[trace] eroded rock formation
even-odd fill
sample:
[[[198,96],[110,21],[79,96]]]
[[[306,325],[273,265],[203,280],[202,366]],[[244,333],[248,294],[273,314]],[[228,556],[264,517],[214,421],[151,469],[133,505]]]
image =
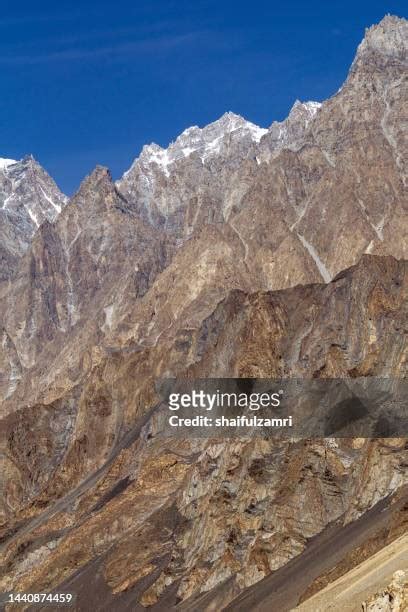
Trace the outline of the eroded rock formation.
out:
[[[169,376],[212,377],[406,377],[408,353],[406,135],[408,22],[388,17],[367,32],[343,88],[324,104],[296,102],[287,120],[264,130],[231,113],[203,129],[189,128],[166,151],[154,145],[148,146],[116,185],[105,168],[97,167],[55,219],[50,207],[13,260],[13,271],[0,286],[2,350],[0,354],[1,434],[1,486],[0,525],[3,561],[0,590],[37,592],[68,584],[78,595],[77,610],[87,609],[90,584],[99,595],[100,609],[180,604],[229,582],[217,606],[224,606],[240,592],[288,562],[333,520],[349,523],[407,482],[406,439],[297,440],[164,438],[156,434],[156,378]]]

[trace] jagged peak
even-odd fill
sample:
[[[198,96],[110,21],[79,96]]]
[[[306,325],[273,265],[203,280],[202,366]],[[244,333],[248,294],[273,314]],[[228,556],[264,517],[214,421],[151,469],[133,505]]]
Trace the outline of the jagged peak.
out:
[[[299,113],[299,111],[303,113],[306,112],[307,116],[314,117],[316,113],[321,109],[322,103],[316,101],[312,101],[302,102],[297,99],[293,105],[289,113],[288,119],[294,114]]]
[[[153,163],[157,164],[166,176],[170,176],[169,166],[177,160],[188,157],[193,153],[197,153],[202,161],[218,153],[224,137],[235,132],[241,132],[243,137],[248,137],[257,143],[268,130],[260,127],[235,113],[228,111],[215,121],[201,128],[195,125],[189,127],[180,134],[175,141],[170,143],[167,149],[155,143],[144,146],[139,158],[135,160],[132,167],[136,164],[149,165]],[[128,176],[129,171],[123,175]]]
[[[32,154],[28,154],[24,156],[19,160],[5,159],[0,159],[0,168],[7,168],[12,166],[16,166],[16,170],[24,169],[25,167],[34,165],[40,168],[42,168],[41,164],[36,160]]]
[[[26,154],[19,160],[10,159],[4,158],[0,158],[0,169],[8,168],[10,166],[14,166],[23,167],[23,168],[29,165],[33,165],[39,168],[43,169],[41,165],[35,158],[32,154]]]
[[[391,15],[386,15],[380,22],[366,29],[364,38],[357,49],[356,60],[368,52],[375,52],[384,55],[402,59],[406,56],[408,49],[408,22],[406,19]]]
[[[86,176],[82,184],[83,185],[93,184],[97,182],[103,181],[108,183],[112,183],[112,178],[110,170],[107,167],[97,164],[90,174]]]
[[[315,101],[302,102],[296,99],[286,119],[280,122],[274,121],[269,130],[269,132],[275,142],[276,147],[286,146],[300,138],[313,120],[322,106],[322,103]]]
[[[220,126],[224,126],[228,129],[236,129],[240,127],[249,123],[246,119],[239,115],[231,111],[227,111],[218,119],[211,123],[207,126],[202,129],[205,129],[209,127]]]
[[[407,19],[395,15],[387,14],[378,23],[366,28],[366,37],[376,30],[382,30],[385,34],[386,32],[391,33],[396,28],[398,29],[407,25],[408,23]]]
[[[241,128],[248,130],[256,137],[263,135],[267,130],[258,126],[239,115],[231,111],[226,111],[220,118],[201,128],[195,126],[186,130],[177,138],[176,143],[182,141],[185,137],[189,137],[193,134],[207,135],[212,136],[217,133],[222,136]]]
[[[33,170],[35,171],[36,170],[41,172],[45,172],[45,170],[38,160],[32,155],[34,154],[29,154],[25,156],[24,156],[19,163],[24,167],[28,167]]]
[[[124,196],[119,192],[113,179],[109,168],[98,164],[82,181],[77,191],[69,201],[63,212],[69,215],[73,209],[77,207],[88,214],[90,210],[102,212],[101,211],[113,208],[121,201],[125,202]]]
[[[115,186],[112,178],[110,170],[106,167],[101,165],[97,165],[90,174],[85,177],[81,183],[78,190],[74,196],[73,196],[72,200],[82,199],[82,197],[87,195],[91,191],[98,185],[99,187],[104,186],[110,191],[115,190]]]

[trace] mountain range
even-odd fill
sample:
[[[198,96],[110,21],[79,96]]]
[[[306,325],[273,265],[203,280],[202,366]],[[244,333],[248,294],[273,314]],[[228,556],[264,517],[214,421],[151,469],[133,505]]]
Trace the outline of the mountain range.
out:
[[[345,572],[406,530],[406,515],[401,509],[408,483],[406,438],[297,440],[161,438],[155,435],[156,380],[165,377],[310,378],[407,377],[408,359],[408,198],[407,193],[408,21],[390,15],[366,31],[342,89],[325,102],[295,102],[286,120],[262,129],[230,111],[209,126],[188,128],[166,149],[150,143],[116,183],[106,168],[97,166],[70,199],[63,195],[47,172],[30,156],[20,161],[0,160],[0,330],[1,466],[0,535],[4,561],[0,576],[0,591],[38,592],[71,588],[77,595],[76,610],[89,610],[91,585],[98,609],[239,609],[238,598],[307,552],[309,543],[335,525],[361,524],[386,499],[388,522],[356,546],[351,542],[342,559]],[[325,580],[321,567],[307,587]]]

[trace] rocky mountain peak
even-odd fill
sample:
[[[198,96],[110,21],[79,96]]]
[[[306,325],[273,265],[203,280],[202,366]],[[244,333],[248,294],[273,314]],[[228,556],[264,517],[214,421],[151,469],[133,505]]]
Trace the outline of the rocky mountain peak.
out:
[[[225,137],[233,133],[238,132],[240,137],[248,137],[257,143],[263,135],[267,133],[267,129],[263,129],[233,112],[226,112],[217,120],[202,128],[194,126],[184,131],[176,140],[175,145],[183,147],[188,147],[199,152],[201,158],[205,158],[219,151],[220,141]]]
[[[294,118],[298,116],[302,116],[308,119],[312,119],[321,108],[321,103],[316,101],[311,101],[303,102],[296,100],[290,111],[288,118]]]
[[[404,20],[389,18],[368,32],[359,52],[361,60],[346,87],[324,103],[295,101],[288,117],[265,130],[230,112],[206,127],[188,127],[167,149],[151,143],[116,186],[106,168],[97,166],[59,215],[57,188],[32,156],[0,167],[0,274],[10,282],[0,283],[0,389],[2,440],[0,514],[1,551],[7,562],[0,577],[1,592],[74,592],[76,610],[89,610],[89,594],[107,609],[256,609],[250,604],[226,607],[239,592],[263,578],[280,580],[278,570],[323,534],[323,549],[338,551],[337,540],[330,542],[333,526],[369,527],[368,549],[383,539],[373,531],[373,517],[394,525],[383,510],[394,492],[401,496],[408,482],[406,439],[350,439],[300,440],[250,436],[232,441],[161,437],[155,380],[162,378],[188,379],[213,377],[388,379],[407,378],[407,311],[408,269],[405,110],[407,106],[406,59],[397,59]],[[360,561],[363,549],[353,536],[345,559],[326,557],[336,570],[350,559]],[[304,566],[310,579],[310,549],[306,549]],[[366,522],[351,524],[357,517],[373,509]],[[283,608],[279,603],[262,609],[289,609],[287,598]]]
[[[287,118],[282,122],[278,124],[282,126],[281,138],[285,141],[285,135],[291,134],[293,132],[299,131],[303,132],[309,125],[316,116],[322,105],[320,102],[314,101],[301,102],[300,100],[296,100],[291,109]]]
[[[271,151],[285,147],[295,147],[299,146],[303,139],[305,134],[312,122],[317,116],[321,108],[322,104],[316,101],[311,101],[303,102],[296,100],[291,109],[287,118],[280,122],[273,122],[269,130],[267,141],[267,158],[270,149]]]
[[[408,47],[408,20],[391,15],[386,15],[378,24],[366,29],[365,37],[358,48],[357,56],[360,56],[366,52],[371,51],[399,59],[403,59],[406,55]]]
[[[68,200],[60,191],[53,180],[32,155],[24,157],[21,161],[7,160],[3,159],[0,165],[0,207],[4,210],[24,212],[30,219],[32,224],[37,228],[46,219],[52,221]]]
[[[242,117],[232,112],[226,112],[223,116],[203,128],[192,126],[183,131],[173,143],[166,149],[154,143],[144,146],[140,156],[134,164],[145,166],[154,166],[168,177],[170,173],[172,164],[177,161],[188,157],[194,153],[198,155],[202,162],[218,154],[225,139],[232,134],[237,140],[244,139],[257,143],[268,130],[260,127],[246,120]]]
[[[128,209],[126,199],[118,192],[109,169],[101,165],[97,165],[89,175],[84,178],[77,192],[70,201],[72,206],[68,206],[65,212],[67,216],[73,214],[72,209],[77,208],[83,212],[79,214],[84,215],[85,220],[90,216],[96,215],[98,216],[110,209],[115,208]]]
[[[0,257],[4,262],[0,274],[0,279],[8,278],[12,273],[18,259],[28,247],[34,234],[41,225],[47,220],[52,222],[57,216],[68,201],[67,197],[60,191],[53,180],[31,154],[18,161],[2,158],[0,162],[0,213],[1,225],[0,234],[1,238]]]
[[[90,174],[86,176],[79,187],[78,194],[89,189],[93,188],[98,185],[102,183],[108,185],[113,185],[112,177],[110,171],[107,167],[101,165],[97,165],[91,172]]]

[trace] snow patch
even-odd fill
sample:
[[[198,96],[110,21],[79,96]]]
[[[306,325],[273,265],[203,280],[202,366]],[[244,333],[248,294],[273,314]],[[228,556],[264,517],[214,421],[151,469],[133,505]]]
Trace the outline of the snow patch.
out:
[[[0,158],[0,169],[2,169],[6,168],[11,165],[18,163],[16,160],[8,159],[4,158]]]
[[[31,209],[32,208],[27,207],[26,209],[30,217],[35,224],[37,228],[40,226],[38,219],[35,214]]]
[[[297,99],[290,111],[288,119],[294,115],[298,115],[299,113],[303,116],[307,123],[313,119],[322,106],[321,102],[313,101],[301,102]]]
[[[256,125],[249,122],[247,122],[247,128],[249,131],[251,135],[253,140],[258,143],[261,139],[268,131],[268,129],[262,128]]]
[[[322,106],[322,103],[315,101],[310,101],[303,103],[304,108],[313,116],[318,112]]]
[[[152,145],[154,146],[144,148],[145,152],[149,155],[149,161],[154,163],[158,165],[162,170],[167,177],[171,175],[168,170],[168,166],[170,162],[169,156],[167,150],[163,149],[157,145]],[[153,149],[151,151],[148,149]]]
[[[113,321],[113,315],[115,308],[115,306],[116,305],[112,304],[104,308],[105,318],[105,325],[110,329],[111,329]]]
[[[187,157],[188,156],[196,150],[192,147],[186,147],[182,149],[183,156]]]
[[[299,238],[303,245],[307,250],[315,262],[318,269],[323,279],[327,283],[331,281],[331,275],[325,265],[320,258],[316,250],[301,234],[297,233],[298,238]]]
[[[4,201],[2,208],[5,209],[6,209],[10,200],[12,200],[12,196],[8,196]]]
[[[372,251],[374,244],[374,240],[371,240],[367,247],[366,248],[364,252],[366,254],[370,254]]]
[[[40,185],[40,189],[45,199],[52,205],[55,210],[59,213],[61,212],[61,206],[60,206],[53,201],[45,192],[43,188]]]

